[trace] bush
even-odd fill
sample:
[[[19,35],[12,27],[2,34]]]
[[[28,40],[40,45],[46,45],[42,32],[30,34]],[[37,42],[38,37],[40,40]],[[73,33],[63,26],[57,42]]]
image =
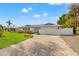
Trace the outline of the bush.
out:
[[[34,33],[30,30],[26,30],[23,32],[30,34]]]
[[[0,37],[4,36],[3,35],[4,30],[1,28],[0,29]]]
[[[30,30],[19,30],[18,33],[26,33],[31,34],[34,33]]]
[[[24,31],[23,30],[19,30],[16,32],[20,33],[24,33]]]
[[[24,34],[24,37],[28,37],[27,36],[32,38],[34,36],[29,34]]]
[[[78,34],[79,36],[79,27],[77,27],[76,30],[76,34]]]

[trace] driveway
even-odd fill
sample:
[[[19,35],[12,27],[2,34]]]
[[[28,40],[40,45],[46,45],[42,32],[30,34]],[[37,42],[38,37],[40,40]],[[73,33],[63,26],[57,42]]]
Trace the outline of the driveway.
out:
[[[62,38],[68,45],[69,43],[69,45],[79,56],[79,36],[73,35],[75,36],[62,36]]]
[[[7,55],[12,56],[73,56],[78,55],[71,49],[73,48],[70,48],[68,44],[60,37],[62,36],[58,36],[44,35],[34,35],[34,37],[25,41],[19,43],[14,45],[10,45],[12,46],[6,48],[0,49],[0,55],[3,56],[1,55],[5,56],[9,56]]]

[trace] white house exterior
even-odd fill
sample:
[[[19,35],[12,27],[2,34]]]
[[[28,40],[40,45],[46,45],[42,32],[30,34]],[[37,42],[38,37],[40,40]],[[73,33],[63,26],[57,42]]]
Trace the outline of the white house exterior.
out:
[[[57,30],[61,29],[62,27],[63,26],[51,25],[44,25],[46,26],[41,26],[39,29],[39,33],[42,34],[51,34],[56,35],[57,34]]]
[[[30,30],[37,33],[42,34],[55,35],[73,35],[73,28],[63,28],[63,26],[61,25],[32,25],[30,28]]]

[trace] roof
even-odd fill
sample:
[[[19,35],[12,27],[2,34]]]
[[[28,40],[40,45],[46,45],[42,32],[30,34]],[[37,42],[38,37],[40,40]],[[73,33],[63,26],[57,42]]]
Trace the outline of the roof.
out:
[[[32,25],[29,27],[64,27],[61,25]]]
[[[52,23],[45,23],[47,24],[43,24],[46,25],[55,25]]]
[[[64,27],[61,25],[48,25],[42,24],[40,25],[29,25],[21,27],[18,27],[18,29],[21,28],[29,28],[40,27]]]

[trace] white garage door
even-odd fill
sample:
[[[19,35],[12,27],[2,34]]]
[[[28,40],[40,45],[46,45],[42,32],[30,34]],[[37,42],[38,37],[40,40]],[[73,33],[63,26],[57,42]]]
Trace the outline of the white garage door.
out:
[[[52,34],[57,35],[58,31],[57,33],[58,30],[56,28],[48,27],[50,28],[46,27],[48,28],[40,28],[39,31],[40,34]]]

